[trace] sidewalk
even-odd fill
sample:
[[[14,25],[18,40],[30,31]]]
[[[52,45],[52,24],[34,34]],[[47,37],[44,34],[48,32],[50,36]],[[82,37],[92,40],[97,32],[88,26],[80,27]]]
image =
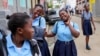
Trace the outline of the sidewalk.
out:
[[[100,17],[94,17],[94,21],[97,22],[99,22],[100,24]]]

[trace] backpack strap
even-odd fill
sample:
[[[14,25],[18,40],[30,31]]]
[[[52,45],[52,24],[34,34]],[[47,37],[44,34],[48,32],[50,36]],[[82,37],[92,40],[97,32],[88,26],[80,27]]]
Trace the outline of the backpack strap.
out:
[[[7,44],[6,38],[4,36],[2,40],[3,44],[4,45],[2,45],[4,49],[3,48],[4,54],[6,56],[8,56]]]
[[[32,40],[30,41],[29,41],[31,49],[31,52],[33,56],[35,56],[36,53],[38,56],[39,56],[40,52],[39,54],[39,49],[37,43],[34,43],[36,42]]]
[[[58,30],[58,20],[56,23],[56,34]]]
[[[0,39],[0,55],[3,56],[4,56],[3,45],[2,39]]]
[[[0,29],[1,34],[3,35],[2,39],[0,39],[0,55],[3,56],[8,56],[7,45],[5,44],[7,44],[6,40],[5,36],[6,38],[6,33],[2,30]]]
[[[39,28],[41,25],[41,16],[39,19]]]

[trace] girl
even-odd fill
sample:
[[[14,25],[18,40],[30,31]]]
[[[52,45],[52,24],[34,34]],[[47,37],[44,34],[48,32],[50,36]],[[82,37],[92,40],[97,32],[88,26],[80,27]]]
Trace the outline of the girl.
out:
[[[15,13],[9,17],[8,25],[8,29],[12,32],[11,33],[7,35],[8,36],[4,39],[5,41],[3,44],[5,43],[5,47],[7,48],[3,49],[4,50],[8,53],[6,55],[4,51],[4,55],[2,55],[1,54],[1,53],[0,54],[1,56],[19,56],[19,55],[22,56],[36,56],[32,53],[36,53],[31,51],[35,51],[33,49],[35,48],[31,46],[33,45],[30,44],[30,40],[32,40],[32,38],[34,34],[33,35],[34,31],[32,27],[32,19],[29,19],[31,18],[27,15],[23,13]],[[0,48],[0,52],[1,52],[1,50]],[[39,56],[41,56],[40,53]]]
[[[89,45],[89,36],[93,34],[92,32],[91,21],[92,23],[95,31],[96,29],[95,24],[94,23],[92,14],[89,10],[89,4],[85,4],[84,6],[85,10],[83,11],[82,15],[81,19],[82,17],[81,21],[82,25],[83,35],[87,36],[86,37],[86,48],[87,50],[91,50],[90,46]]]
[[[38,36],[35,36],[35,39],[38,41],[39,46],[42,53],[42,56],[50,56],[50,52],[49,51],[48,45],[44,37],[44,34],[43,33],[45,32],[46,29],[46,21],[45,21],[45,18],[43,17],[43,7],[41,5],[36,5],[33,11],[33,22],[32,22],[32,26],[35,26],[41,28],[41,30],[40,31],[42,31],[43,33],[41,33],[39,32],[39,35]],[[43,38],[42,35],[41,36],[39,36],[40,34],[43,34]],[[40,38],[37,38],[37,37],[40,37]],[[43,32],[43,30],[45,31]],[[35,35],[36,35],[36,34]]]
[[[68,10],[63,9],[61,10],[60,10],[59,14],[61,18],[61,21],[56,22],[53,28],[51,33],[46,33],[46,36],[49,37],[54,37],[56,35],[57,36],[57,40],[55,44],[55,46],[53,52],[53,56],[77,56],[77,52],[73,37],[77,38],[80,34],[79,31],[78,25],[75,23],[70,21],[70,17],[67,11]]]

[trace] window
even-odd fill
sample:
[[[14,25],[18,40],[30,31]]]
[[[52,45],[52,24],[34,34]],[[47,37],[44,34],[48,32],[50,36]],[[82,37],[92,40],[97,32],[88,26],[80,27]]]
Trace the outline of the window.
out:
[[[8,5],[9,5],[13,6],[14,2],[13,0],[8,0]]]
[[[27,0],[27,7],[30,8],[31,8],[31,0]]]
[[[22,7],[26,7],[26,0],[20,0],[20,6]]]

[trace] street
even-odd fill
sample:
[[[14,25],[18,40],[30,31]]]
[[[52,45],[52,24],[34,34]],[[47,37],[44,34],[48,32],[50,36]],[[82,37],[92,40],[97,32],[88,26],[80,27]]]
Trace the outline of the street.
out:
[[[7,34],[7,37],[10,37],[8,38],[5,38],[6,40],[1,42],[0,56],[7,56],[5,55],[11,56],[15,55],[18,56],[18,55],[23,56],[36,56],[38,55],[33,55],[37,53],[37,54],[39,53],[39,55],[38,56],[48,56],[49,52],[47,47],[47,49],[46,50],[47,44],[45,45],[42,38],[40,37],[45,37],[48,44],[48,47],[49,47],[51,56],[52,56],[53,51],[55,43],[57,39],[57,37],[50,37],[54,34],[46,34],[48,32],[49,33],[53,27],[52,23],[53,24],[57,21],[62,20],[59,18],[61,18],[66,22],[69,17],[69,15],[74,15],[72,16],[71,17],[71,21],[77,23],[79,26],[80,32],[80,36],[79,36],[79,32],[76,32],[70,25],[70,29],[66,27],[61,25],[61,27],[58,32],[56,31],[58,33],[59,39],[60,40],[64,41],[68,41],[70,42],[64,42],[64,44],[72,42],[73,41],[70,41],[70,35],[72,38],[72,34],[74,36],[78,36],[80,37],[74,39],[76,46],[77,50],[77,54],[76,56],[100,56],[100,0],[0,0],[0,30],[2,30],[6,33],[3,35]],[[90,47],[89,49],[88,44],[87,42],[87,48],[88,50],[86,50],[86,43],[85,39],[88,43],[88,37],[87,40],[85,35],[84,37],[81,27],[81,13],[83,18],[83,19],[87,21],[88,22],[87,19],[89,19],[90,20],[93,15],[95,24],[96,28],[96,31],[94,31],[93,25],[92,27],[93,31],[93,35],[89,37],[91,38],[90,39],[89,43]],[[67,48],[65,44],[63,47],[61,46],[63,45],[58,44],[57,52],[55,51],[58,55],[53,55],[56,56],[72,56],[70,55],[74,56],[75,55],[71,54],[75,52],[71,52],[73,49],[76,53],[76,49],[75,51],[73,44],[67,46]],[[40,53],[39,51],[38,53],[38,46],[34,47],[33,45],[36,41],[31,40],[31,44],[27,43],[26,39],[27,40],[32,39],[33,35],[38,39],[35,40],[39,40],[38,44],[40,49]],[[89,31],[90,34],[91,32],[90,22],[85,24],[84,22],[85,27],[84,27],[86,31],[84,32],[88,32],[87,30],[90,29]],[[32,28],[31,25],[36,27],[36,28],[40,27],[38,28],[42,28],[37,31],[38,29]],[[23,54],[23,49],[21,48],[24,46],[26,47]],[[2,35],[3,32],[0,32],[1,36],[0,39],[5,36],[3,36]],[[7,45],[15,45],[8,48],[9,47],[9,46]],[[46,32],[42,29],[45,29],[45,27],[47,32]],[[69,22],[67,22],[66,25],[69,25]],[[28,51],[30,51],[31,48],[32,53]],[[28,19],[31,18],[32,18],[32,21],[31,20]],[[45,36],[45,35],[48,36],[49,38],[46,37]],[[4,44],[3,42],[7,43],[6,44],[6,45]],[[74,32],[71,32],[70,34],[70,30]],[[60,46],[62,49],[59,49]],[[57,26],[54,30],[57,28],[58,28]],[[8,51],[7,53],[4,51]],[[42,42],[44,43],[41,45]],[[90,48],[92,50],[89,50]],[[8,43],[11,42],[10,44]],[[68,51],[66,50],[69,49]],[[32,22],[32,24],[30,23]],[[86,26],[87,24],[87,28]],[[77,28],[76,26],[75,28]],[[64,27],[64,31],[63,29]],[[33,29],[33,31],[31,30]],[[37,38],[38,36],[39,38]],[[25,41],[25,45],[24,43]],[[7,48],[5,48],[6,46]],[[71,46],[72,48],[70,48]],[[70,49],[71,51],[69,51]],[[2,54],[1,52],[2,50]],[[4,55],[2,55],[3,53]],[[67,55],[68,53],[69,55]],[[7,18],[9,19],[6,19]],[[74,25],[73,26],[74,28]],[[42,33],[44,34],[41,34]],[[88,36],[88,33],[87,34]],[[63,36],[60,36],[61,35]],[[29,37],[31,38],[28,38]],[[3,46],[2,44],[3,43]],[[30,47],[31,46],[33,47]]]
[[[90,46],[92,50],[89,51],[85,49],[85,35],[84,37],[81,29],[81,18],[76,16],[72,16],[72,21],[78,23],[78,24],[80,28],[80,34],[79,38],[75,39],[76,47],[77,45],[78,56],[100,56],[100,32],[99,34],[100,30],[100,23],[99,22],[95,22],[96,27],[96,31],[92,33],[95,33],[91,36],[90,37]],[[49,43],[50,52],[52,53],[55,41],[56,38],[47,38],[47,42]],[[50,31],[50,30],[52,27],[53,26],[49,27],[51,26],[46,27],[49,29],[48,31]]]

